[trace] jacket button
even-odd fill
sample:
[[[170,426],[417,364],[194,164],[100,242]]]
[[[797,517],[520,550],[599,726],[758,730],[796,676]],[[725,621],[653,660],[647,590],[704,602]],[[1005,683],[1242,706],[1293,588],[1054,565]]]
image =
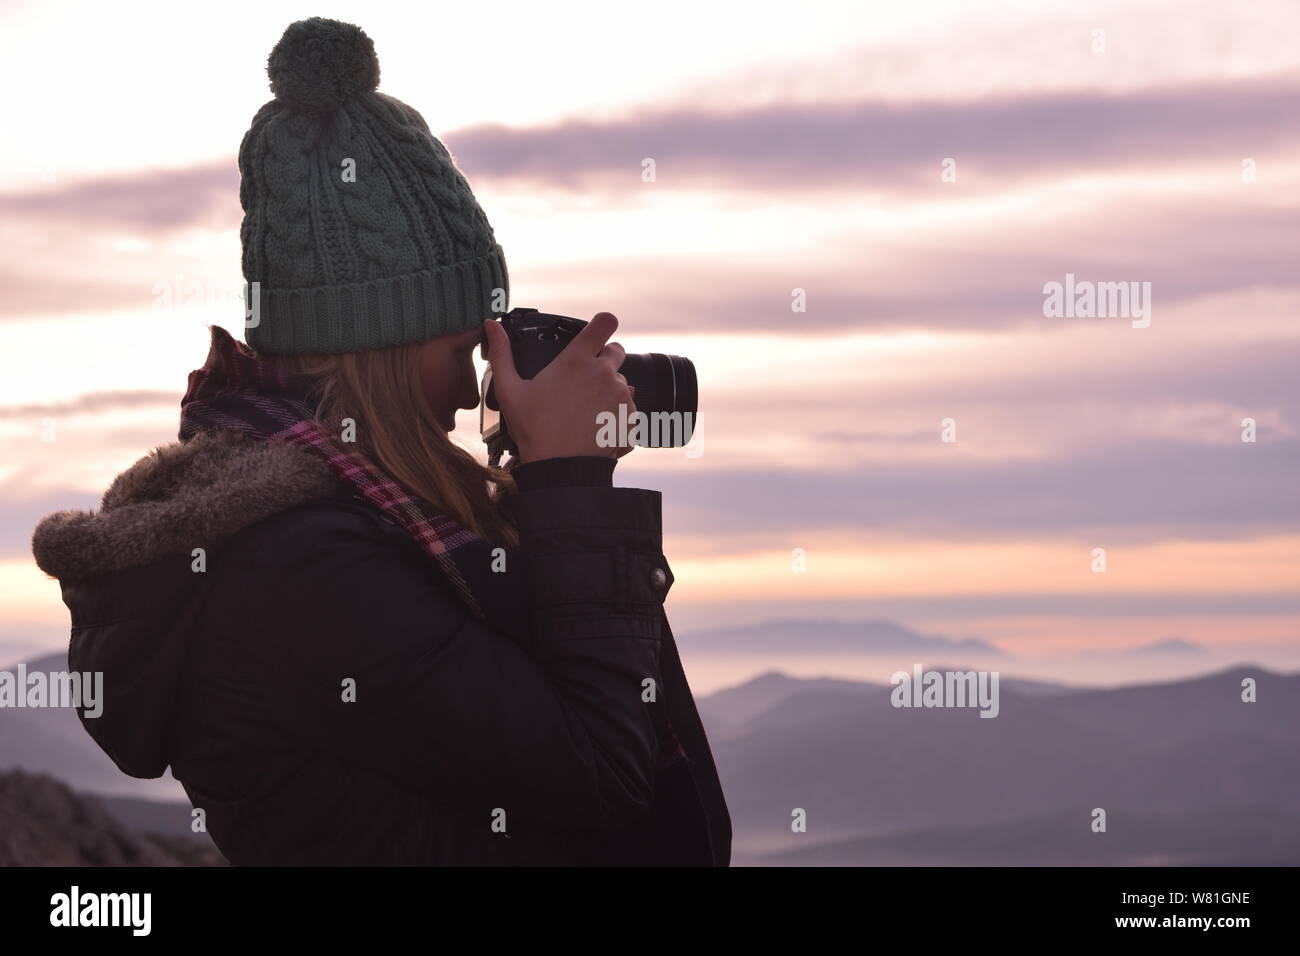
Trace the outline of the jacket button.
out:
[[[663,588],[667,580],[665,572],[662,568],[655,568],[651,575],[651,584],[654,589],[658,590]]]

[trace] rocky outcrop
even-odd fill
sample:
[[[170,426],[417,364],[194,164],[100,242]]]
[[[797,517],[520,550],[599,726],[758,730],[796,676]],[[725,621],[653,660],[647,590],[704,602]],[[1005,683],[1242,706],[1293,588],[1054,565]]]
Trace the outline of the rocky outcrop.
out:
[[[226,861],[211,844],[176,836],[137,833],[122,825],[92,796],[77,793],[50,776],[17,770],[0,772],[0,866],[159,866],[226,865]]]

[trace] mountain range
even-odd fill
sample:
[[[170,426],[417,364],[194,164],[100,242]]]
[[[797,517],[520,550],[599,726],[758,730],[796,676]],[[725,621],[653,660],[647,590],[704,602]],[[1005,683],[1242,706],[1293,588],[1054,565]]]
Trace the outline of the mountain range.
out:
[[[985,720],[975,708],[895,708],[890,684],[831,678],[798,678],[774,671],[697,698],[733,816],[736,865],[918,865],[1021,864],[1136,865],[1165,862],[1211,865],[1300,862],[1300,676],[1242,664],[1183,680],[1099,688],[1009,677],[1000,679],[997,717]],[[130,833],[180,839],[193,849],[188,805],[176,780],[141,781],[122,775],[88,737],[71,709],[0,709],[0,767],[57,778]],[[54,654],[28,662],[28,670],[63,670],[67,659]],[[1243,701],[1243,688],[1253,682],[1256,701]],[[957,666],[929,665],[928,670],[965,670]],[[1104,813],[1105,830],[1094,832],[1099,813]],[[773,622],[775,635],[790,623]],[[934,650],[958,653],[951,643]]]

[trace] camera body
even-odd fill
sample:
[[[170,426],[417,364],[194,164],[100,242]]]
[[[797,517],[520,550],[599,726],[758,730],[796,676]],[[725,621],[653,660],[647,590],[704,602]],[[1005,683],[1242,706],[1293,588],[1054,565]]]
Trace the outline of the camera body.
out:
[[[657,353],[627,354],[619,371],[634,389],[635,414],[642,417],[644,437],[630,442],[641,447],[679,447],[689,443],[697,414],[698,384],[694,364],[684,357]],[[544,313],[532,308],[515,308],[499,319],[510,341],[515,368],[521,378],[531,379],[550,363],[589,322],[574,317]],[[480,432],[489,452],[489,463],[499,468],[503,453],[519,454],[496,398],[490,366],[482,378],[480,414]],[[486,335],[480,347],[481,358],[488,358]]]

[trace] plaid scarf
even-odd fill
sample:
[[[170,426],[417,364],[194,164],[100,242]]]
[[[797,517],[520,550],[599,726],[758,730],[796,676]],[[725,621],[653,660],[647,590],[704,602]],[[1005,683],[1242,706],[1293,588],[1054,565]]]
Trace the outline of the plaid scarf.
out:
[[[527,640],[527,599],[505,580],[509,575],[490,573],[494,546],[456,520],[433,509],[428,501],[410,495],[362,454],[345,448],[340,429],[331,429],[314,418],[318,410],[308,398],[309,380],[290,374],[274,362],[258,358],[224,328],[211,325],[211,348],[203,367],[189,373],[187,390],[181,402],[180,441],[188,441],[202,431],[223,428],[235,429],[264,440],[304,446],[322,457],[345,486],[350,486],[401,525],[440,568],[462,604],[477,618],[521,643]],[[666,723],[659,764],[661,768],[685,756],[671,725]],[[507,566],[519,567],[518,549],[506,548]]]
[[[181,402],[180,440],[187,441],[203,429],[232,428],[269,441],[305,446],[323,457],[336,476],[376,505],[406,529],[428,555],[436,560],[464,605],[480,620],[489,620],[468,583],[468,561],[484,561],[479,567],[489,566],[491,548],[482,538],[450,517],[432,510],[424,500],[412,497],[361,454],[346,449],[338,431],[332,431],[312,417],[316,410],[308,401],[306,378],[290,375],[273,362],[260,359],[221,326],[211,326],[211,350],[203,367],[189,373],[187,392]]]

